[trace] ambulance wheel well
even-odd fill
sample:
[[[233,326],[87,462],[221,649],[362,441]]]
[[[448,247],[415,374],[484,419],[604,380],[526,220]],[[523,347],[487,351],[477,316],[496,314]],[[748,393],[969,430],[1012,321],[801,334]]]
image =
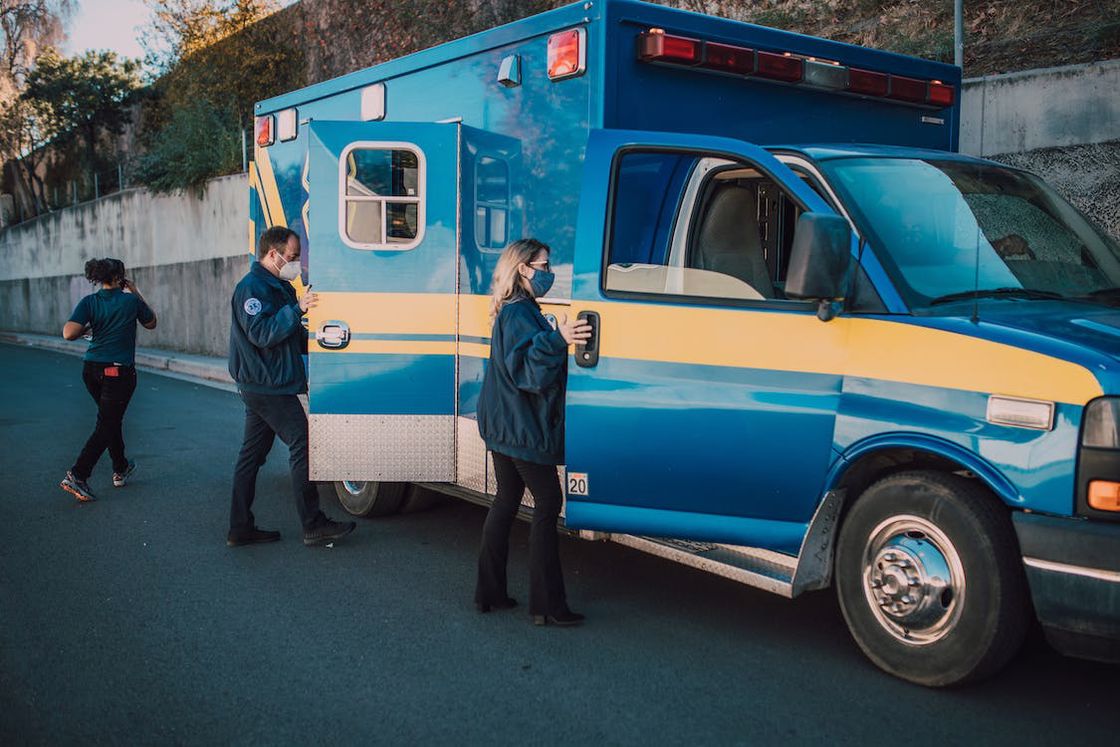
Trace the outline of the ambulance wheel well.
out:
[[[861,494],[874,483],[892,474],[905,471],[926,470],[954,473],[972,479],[976,479],[983,484],[967,467],[950,458],[918,448],[910,447],[882,448],[862,456],[844,472],[834,488],[845,490],[847,498],[841,510],[841,517],[845,515]]]

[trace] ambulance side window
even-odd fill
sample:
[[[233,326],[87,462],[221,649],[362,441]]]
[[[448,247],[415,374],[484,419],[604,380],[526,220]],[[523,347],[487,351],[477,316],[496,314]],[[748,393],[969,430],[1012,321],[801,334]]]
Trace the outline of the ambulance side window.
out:
[[[746,283],[765,300],[784,300],[783,290],[796,226],[802,209],[777,182],[758,170],[739,164],[732,164],[711,172],[701,189],[692,220],[687,253],[687,266],[728,275]]]
[[[776,182],[749,164],[691,153],[629,151],[619,158],[614,181],[611,233],[603,289],[624,294],[655,295],[764,302],[784,299],[783,288],[795,226],[802,209]]]
[[[508,221],[510,196],[509,181],[509,166],[505,160],[484,156],[480,156],[475,163],[475,237],[477,246],[481,249],[491,251],[501,251],[508,243]]]
[[[605,281],[605,289],[633,293],[666,293],[667,277],[673,273],[669,267],[669,246],[677,208],[685,185],[696,160],[695,156],[672,153],[658,153],[628,152],[620,158],[616,173],[612,206],[613,219]]]
[[[421,151],[396,145],[383,147],[360,144],[345,150],[341,162],[343,187],[340,191],[340,226],[342,237],[350,247],[361,249],[408,250],[419,244],[423,234],[424,164]]]

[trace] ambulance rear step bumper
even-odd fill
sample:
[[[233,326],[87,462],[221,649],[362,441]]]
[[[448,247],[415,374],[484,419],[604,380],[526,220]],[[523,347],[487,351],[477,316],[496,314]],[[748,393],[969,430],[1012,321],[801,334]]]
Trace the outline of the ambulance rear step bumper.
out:
[[[615,534],[611,534],[610,541],[661,557],[789,598],[793,598],[793,581],[797,564],[796,558],[760,548],[737,547],[711,543]]]

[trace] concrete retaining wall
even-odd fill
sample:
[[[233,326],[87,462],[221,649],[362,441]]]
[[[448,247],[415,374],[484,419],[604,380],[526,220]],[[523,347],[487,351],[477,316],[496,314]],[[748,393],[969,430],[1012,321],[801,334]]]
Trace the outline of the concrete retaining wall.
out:
[[[1120,59],[1102,62],[1012,73],[966,80],[963,87],[960,150],[965,153],[987,157],[996,155],[1062,147],[1120,141]]]
[[[123,260],[137,285],[160,317],[156,331],[140,330],[139,344],[205,355],[226,356],[228,344],[229,298],[232,288],[247,269],[247,178],[240,175],[213,180],[203,195],[155,196],[143,190],[130,190],[57,212],[6,230],[0,238],[0,330],[57,335],[78,300],[93,290],[82,276],[86,259],[113,255]]]

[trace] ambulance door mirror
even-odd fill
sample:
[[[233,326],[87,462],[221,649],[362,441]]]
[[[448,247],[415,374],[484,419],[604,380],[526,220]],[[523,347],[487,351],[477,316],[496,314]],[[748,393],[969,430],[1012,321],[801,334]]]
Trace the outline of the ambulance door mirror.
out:
[[[842,299],[844,294],[844,285],[850,263],[850,226],[844,218],[836,215],[810,212],[802,214],[798,220],[792,246],[785,288],[786,296],[791,299],[829,302]]]

